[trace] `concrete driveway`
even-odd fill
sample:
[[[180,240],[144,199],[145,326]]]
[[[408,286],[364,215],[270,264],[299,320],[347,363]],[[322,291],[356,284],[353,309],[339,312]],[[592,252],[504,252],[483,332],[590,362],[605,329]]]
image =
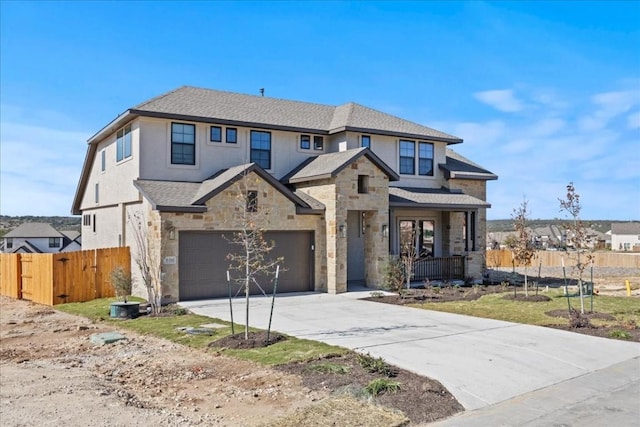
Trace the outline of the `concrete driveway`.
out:
[[[606,376],[601,373],[623,365],[627,372],[611,386],[618,390],[622,381],[637,395],[640,382],[640,344],[594,337],[546,328],[358,300],[369,295],[368,291],[333,295],[321,293],[283,294],[276,298],[272,329],[301,338],[306,338],[365,352],[384,359],[394,365],[440,381],[459,401],[467,410],[485,408],[516,397],[588,375],[596,375],[601,384],[600,391],[608,389]],[[181,302],[182,306],[198,314],[230,320],[228,299]],[[271,299],[263,297],[252,297],[250,301],[250,326],[267,328]],[[233,305],[235,320],[243,322],[245,304],[243,299],[234,299]]]

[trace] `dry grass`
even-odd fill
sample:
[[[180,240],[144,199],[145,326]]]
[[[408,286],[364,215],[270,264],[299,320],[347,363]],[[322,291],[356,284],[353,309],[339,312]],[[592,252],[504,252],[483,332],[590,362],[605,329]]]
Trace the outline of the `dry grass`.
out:
[[[265,427],[336,427],[336,414],[340,414],[339,423],[340,427],[359,427],[382,426],[397,427],[409,425],[409,420],[401,413],[392,411],[351,397],[343,397],[326,399],[315,405],[296,410],[293,414],[265,425]]]

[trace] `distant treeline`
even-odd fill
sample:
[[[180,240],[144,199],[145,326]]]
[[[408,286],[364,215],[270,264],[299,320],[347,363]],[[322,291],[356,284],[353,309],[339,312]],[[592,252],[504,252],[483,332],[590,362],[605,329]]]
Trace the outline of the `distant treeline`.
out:
[[[611,224],[614,223],[640,222],[640,221],[629,221],[607,220],[582,220],[585,226],[599,232],[605,233],[611,229]],[[512,219],[502,219],[498,220],[487,220],[487,232],[506,232],[515,230]],[[558,226],[569,220],[563,219],[535,219],[527,221],[530,228],[536,229],[553,225]]]

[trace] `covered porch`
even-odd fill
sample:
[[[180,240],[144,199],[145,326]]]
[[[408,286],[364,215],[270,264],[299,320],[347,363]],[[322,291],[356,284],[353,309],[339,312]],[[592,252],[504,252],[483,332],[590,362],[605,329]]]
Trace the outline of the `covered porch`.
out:
[[[412,282],[465,280],[469,277],[481,278],[483,261],[485,218],[484,210],[490,205],[484,201],[464,193],[460,190],[393,187],[389,188],[390,211],[390,254],[400,256],[413,256],[415,259],[413,267]]]

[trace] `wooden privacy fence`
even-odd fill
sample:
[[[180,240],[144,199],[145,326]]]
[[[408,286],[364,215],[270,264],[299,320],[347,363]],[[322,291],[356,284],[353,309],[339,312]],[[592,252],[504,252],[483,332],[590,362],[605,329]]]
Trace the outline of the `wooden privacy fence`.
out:
[[[115,267],[120,266],[130,275],[130,251],[128,247],[120,247],[51,254],[43,254],[24,253],[12,254],[0,254],[0,294],[18,299],[24,299],[51,306],[62,303],[87,301],[99,298],[115,296],[110,279],[110,273]]]
[[[640,269],[640,253],[593,252],[594,262],[594,267],[636,268]],[[551,251],[536,251],[536,258],[532,261],[532,265],[538,266],[541,261],[543,267],[561,267],[563,258],[566,266],[575,264],[577,252]],[[488,268],[503,267],[512,267],[512,252],[509,250],[488,250],[486,253],[486,263]],[[583,262],[587,259],[583,254],[582,258]],[[515,266],[520,266],[516,261]]]

